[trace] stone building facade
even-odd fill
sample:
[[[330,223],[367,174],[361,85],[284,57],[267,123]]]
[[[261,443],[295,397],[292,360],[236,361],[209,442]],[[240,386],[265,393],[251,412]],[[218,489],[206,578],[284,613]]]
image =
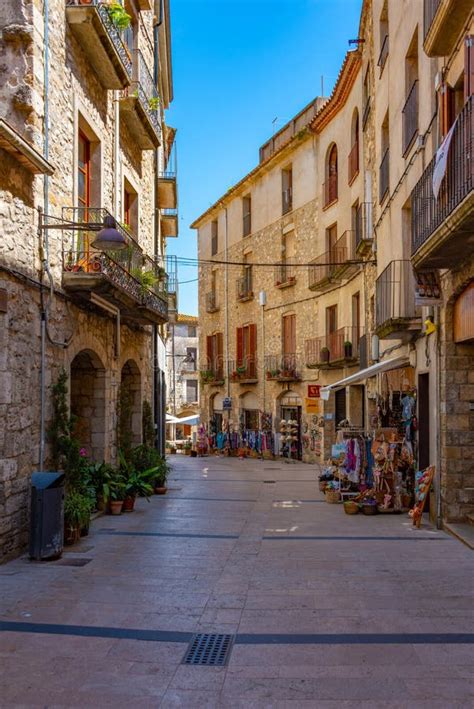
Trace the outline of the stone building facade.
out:
[[[167,370],[167,412],[177,418],[185,418],[195,416],[199,413],[199,381],[198,374],[199,352],[199,332],[198,317],[179,313],[175,322],[169,324],[166,346]],[[168,425],[167,439],[181,439],[189,437],[191,433],[191,423],[177,424],[174,429],[172,424]]]
[[[245,427],[247,405],[261,414],[271,414],[273,432],[278,434],[281,411],[292,407],[301,414],[301,453],[304,460],[323,461],[330,451],[339,419],[345,417],[353,426],[370,432],[381,421],[380,402],[409,393],[415,400],[418,429],[415,454],[419,467],[436,466],[431,512],[438,522],[465,522],[474,511],[473,484],[474,407],[472,389],[474,308],[472,128],[472,106],[474,53],[472,3],[467,0],[363,0],[357,48],[347,56],[331,98],[314,103],[310,119],[306,109],[260,149],[260,164],[195,221],[200,258],[217,264],[200,266],[201,355],[204,374],[201,401],[203,418],[234,429]],[[451,143],[438,197],[433,194],[433,171],[439,146],[449,133]],[[273,354],[274,372],[284,369],[285,336],[294,344],[294,372],[267,380],[269,356]],[[322,385],[323,401],[308,402],[308,385]],[[273,263],[286,261],[278,272],[292,275],[289,283],[277,283]],[[257,373],[243,368],[250,346]],[[285,191],[292,190],[292,206],[284,215]],[[230,414],[222,413],[224,398],[232,400]],[[242,287],[251,294],[241,299],[234,289]],[[295,316],[287,327],[281,319]]]
[[[51,416],[51,387],[64,367],[69,376],[70,409],[77,419],[76,434],[92,459],[115,461],[117,405],[120,390],[126,388],[131,395],[130,423],[136,444],[141,440],[142,402],[152,403],[159,447],[164,447],[164,411],[165,329],[170,295],[166,273],[166,236],[176,236],[176,175],[167,171],[175,131],[165,124],[164,113],[173,97],[171,71],[169,9],[167,1],[158,15],[151,0],[125,0],[124,9],[130,19],[127,27],[118,28],[106,2],[73,0],[5,1],[0,9],[0,155],[3,168],[0,172],[0,409],[0,560],[16,555],[27,543],[30,476],[34,470],[48,470],[48,428]],[[127,247],[111,251],[98,242],[103,226],[113,227]]]

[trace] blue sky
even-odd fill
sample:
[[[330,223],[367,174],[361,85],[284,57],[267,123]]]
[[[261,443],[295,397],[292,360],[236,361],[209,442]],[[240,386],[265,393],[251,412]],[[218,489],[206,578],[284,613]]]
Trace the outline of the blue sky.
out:
[[[324,78],[324,94],[330,93],[349,45],[347,40],[357,38],[361,0],[171,0],[173,71],[175,99],[168,114],[168,123],[177,128],[179,211],[179,239],[168,239],[168,253],[180,256],[196,256],[196,233],[188,225],[258,163],[258,147],[271,136],[275,117],[279,128],[316,96],[321,94],[321,74]],[[197,277],[197,269],[179,266],[180,295],[179,312],[197,314],[197,283],[182,283]]]

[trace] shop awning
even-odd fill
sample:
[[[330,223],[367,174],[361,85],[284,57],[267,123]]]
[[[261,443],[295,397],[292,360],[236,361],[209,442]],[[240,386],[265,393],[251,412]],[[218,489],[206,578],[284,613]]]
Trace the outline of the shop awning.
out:
[[[195,414],[193,415],[180,418],[174,416],[170,414],[166,414],[166,423],[177,424],[183,424],[194,425],[199,423],[199,415]]]
[[[376,374],[406,366],[410,364],[408,356],[401,355],[396,357],[379,362],[356,373],[336,382],[321,388],[320,393],[322,399],[327,400],[331,391],[339,389],[351,384],[356,384],[362,382],[371,377],[375,376]]]

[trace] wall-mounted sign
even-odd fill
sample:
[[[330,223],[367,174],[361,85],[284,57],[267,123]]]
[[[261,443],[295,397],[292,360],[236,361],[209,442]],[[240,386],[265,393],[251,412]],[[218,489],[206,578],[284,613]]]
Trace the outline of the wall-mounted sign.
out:
[[[305,398],[305,408],[307,414],[318,414],[322,413],[322,401],[319,399],[315,399]]]
[[[230,397],[226,397],[223,399],[223,403],[222,406],[223,410],[231,410],[232,408],[232,400]]]
[[[416,282],[415,291],[415,304],[421,306],[438,305],[442,303],[441,290],[439,278],[439,274],[437,270],[420,270],[415,273]]]
[[[334,418],[334,414],[332,413],[325,413],[324,416],[325,420],[333,420]]]
[[[308,385],[308,395],[307,393],[308,398],[319,398],[320,396],[320,385]]]

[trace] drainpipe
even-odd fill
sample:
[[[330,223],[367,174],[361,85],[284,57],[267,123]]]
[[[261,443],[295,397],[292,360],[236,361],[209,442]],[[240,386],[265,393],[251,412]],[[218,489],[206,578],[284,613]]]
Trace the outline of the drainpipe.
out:
[[[155,445],[162,456],[164,453],[164,447],[163,398],[163,388],[160,384],[160,373],[158,359],[158,341],[159,333],[157,324],[152,324],[152,399],[153,413],[155,428]],[[159,153],[158,149],[154,151],[154,226],[154,256],[158,255],[160,236],[159,211],[158,173],[159,171]],[[155,86],[158,86],[159,70],[159,61],[158,40],[159,24],[161,24],[161,4],[160,4],[158,20],[154,25],[153,29],[154,51],[154,60],[153,73]],[[157,9],[155,4],[155,14]]]
[[[119,91],[114,91],[114,124],[115,128],[114,137],[114,181],[115,185],[114,206],[114,213],[117,220],[119,218],[121,186],[120,185],[120,116],[119,95]]]
[[[229,325],[228,302],[228,216],[227,207],[224,207],[225,215],[225,239],[224,244],[225,250],[225,254],[224,258],[225,262],[225,358],[227,371],[226,382],[227,397],[230,397],[230,383],[228,373],[229,351]],[[230,411],[227,412],[230,419]]]
[[[437,328],[436,339],[436,366],[437,388],[437,395],[436,422],[437,422],[436,449],[436,525],[438,529],[442,529],[441,506],[441,420],[440,411],[441,403],[440,399],[441,385],[441,342],[440,319],[440,310],[439,306],[435,306]]]

